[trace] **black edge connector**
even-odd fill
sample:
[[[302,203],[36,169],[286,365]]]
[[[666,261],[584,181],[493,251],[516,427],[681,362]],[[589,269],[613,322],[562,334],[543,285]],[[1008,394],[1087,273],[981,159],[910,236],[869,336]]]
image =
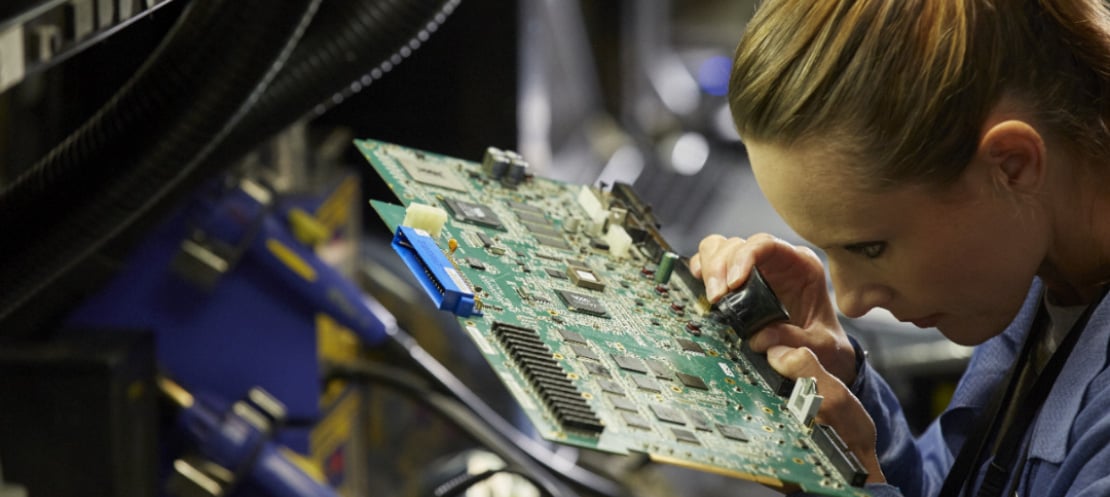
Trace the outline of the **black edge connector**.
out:
[[[552,356],[552,352],[534,329],[519,326],[501,322],[493,322],[492,331],[520,368],[531,385],[538,392],[544,403],[563,427],[591,434],[598,434],[604,430],[604,426],[558,362]]]
[[[824,453],[844,479],[852,486],[860,487],[864,485],[869,474],[854,454],[849,449],[833,428],[827,425],[816,424],[811,436],[818,449]]]
[[[770,364],[765,354],[758,353],[752,350],[746,340],[741,340],[739,347],[741,353],[764,380],[775,394],[784,397],[789,397],[794,388],[795,382],[793,379],[787,378],[778,373]]]

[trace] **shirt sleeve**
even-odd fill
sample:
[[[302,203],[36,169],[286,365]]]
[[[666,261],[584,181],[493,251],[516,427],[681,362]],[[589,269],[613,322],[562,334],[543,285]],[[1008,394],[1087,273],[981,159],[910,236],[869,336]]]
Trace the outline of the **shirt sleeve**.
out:
[[[876,442],[878,459],[889,484],[867,489],[875,495],[887,496],[894,495],[903,495],[907,497],[924,497],[931,494],[923,493],[928,486],[925,481],[926,473],[923,469],[923,460],[906,421],[899,402],[892,390],[877,372],[868,364],[864,362],[851,389],[860,401],[875,423],[877,437]]]
[[[1013,344],[1009,337],[999,337],[976,349],[954,397],[947,410],[934,420],[923,434],[915,438],[909,427],[899,402],[893,391],[881,376],[867,363],[863,364],[851,389],[860,401],[876,425],[876,444],[879,461],[888,482],[899,489],[905,497],[930,497],[938,494],[959,450],[977,423],[977,417],[994,386],[1004,374],[1004,366],[1012,357]]]

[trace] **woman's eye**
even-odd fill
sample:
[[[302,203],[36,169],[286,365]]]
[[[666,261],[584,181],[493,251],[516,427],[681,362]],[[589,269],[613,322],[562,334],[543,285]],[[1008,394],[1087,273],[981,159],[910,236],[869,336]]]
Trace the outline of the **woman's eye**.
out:
[[[845,249],[852,253],[861,255],[869,259],[875,259],[882,255],[886,247],[886,242],[863,242],[845,246]]]

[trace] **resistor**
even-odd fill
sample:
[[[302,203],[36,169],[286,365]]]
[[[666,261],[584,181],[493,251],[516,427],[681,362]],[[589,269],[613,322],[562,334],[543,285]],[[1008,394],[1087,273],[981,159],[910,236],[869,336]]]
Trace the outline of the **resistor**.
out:
[[[675,265],[679,258],[678,254],[671,252],[665,252],[661,258],[658,268],[655,273],[654,281],[658,284],[667,284],[669,281],[673,272]]]

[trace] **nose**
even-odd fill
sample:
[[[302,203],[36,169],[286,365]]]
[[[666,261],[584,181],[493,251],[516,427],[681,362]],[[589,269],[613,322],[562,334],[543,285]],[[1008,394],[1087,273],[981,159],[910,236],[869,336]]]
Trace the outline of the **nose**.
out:
[[[877,281],[872,280],[860,271],[854,271],[842,264],[838,264],[834,261],[829,261],[830,273],[838,307],[841,313],[850,318],[859,318],[875,307],[884,307],[890,302],[893,292],[889,287]]]

